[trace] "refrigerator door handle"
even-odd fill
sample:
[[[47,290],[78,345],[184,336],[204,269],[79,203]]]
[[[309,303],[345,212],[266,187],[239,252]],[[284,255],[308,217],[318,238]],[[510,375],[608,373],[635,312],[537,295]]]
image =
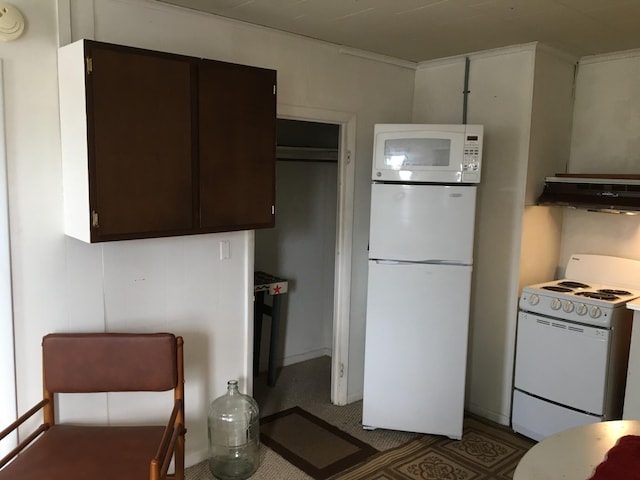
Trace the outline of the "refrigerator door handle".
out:
[[[445,260],[434,259],[430,260],[426,260],[420,263],[443,265],[466,266],[470,266],[472,264],[453,260]]]
[[[443,260],[433,259],[418,261],[405,261],[391,260],[371,259],[378,264],[385,265],[408,265],[423,264],[442,265],[465,266],[470,266],[470,264],[464,263],[458,261],[448,260]]]

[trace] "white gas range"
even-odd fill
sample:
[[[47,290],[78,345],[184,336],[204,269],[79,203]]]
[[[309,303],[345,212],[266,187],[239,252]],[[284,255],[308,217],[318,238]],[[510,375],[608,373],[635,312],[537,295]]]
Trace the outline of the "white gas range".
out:
[[[640,296],[640,262],[623,258],[597,255],[572,255],[566,269],[566,278],[528,286],[523,289],[519,305],[518,325],[512,418],[512,426],[515,431],[538,440],[564,429],[593,422],[621,418],[622,412],[632,318],[631,313],[626,307],[627,302]]]

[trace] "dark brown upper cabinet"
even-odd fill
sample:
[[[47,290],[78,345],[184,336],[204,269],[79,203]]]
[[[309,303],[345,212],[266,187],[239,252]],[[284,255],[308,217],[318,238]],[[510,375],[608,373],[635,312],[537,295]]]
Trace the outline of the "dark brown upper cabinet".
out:
[[[199,106],[198,124],[199,128],[200,204],[201,224],[205,228],[221,225],[227,227],[240,225],[247,228],[273,227],[274,216],[275,184],[276,107],[275,99],[276,71],[212,61],[202,60],[198,68]]]
[[[65,233],[86,242],[91,242],[216,232],[269,227],[274,226],[276,115],[276,71],[85,40],[61,48],[59,54],[59,79],[65,208]]]

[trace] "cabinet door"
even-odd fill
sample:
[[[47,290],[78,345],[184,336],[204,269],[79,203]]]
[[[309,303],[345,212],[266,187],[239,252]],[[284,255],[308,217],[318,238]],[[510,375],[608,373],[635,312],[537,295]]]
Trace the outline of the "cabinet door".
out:
[[[184,233],[194,227],[193,160],[192,134],[193,114],[191,87],[195,64],[190,58],[137,49],[87,42],[87,53],[91,61],[91,68],[87,78],[87,96],[90,185],[90,202],[92,213],[91,241],[159,236]]]
[[[199,63],[199,102],[199,137],[200,219],[202,228],[209,231],[238,230],[274,226],[275,184],[276,102],[276,71],[215,61],[205,60]]]

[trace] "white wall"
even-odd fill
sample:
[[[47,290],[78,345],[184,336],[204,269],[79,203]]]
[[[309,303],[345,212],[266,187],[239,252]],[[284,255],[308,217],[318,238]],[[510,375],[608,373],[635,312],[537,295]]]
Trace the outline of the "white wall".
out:
[[[469,76],[468,123],[479,123],[485,126],[482,179],[478,191],[469,346],[469,360],[467,378],[467,408],[495,420],[508,424],[510,390],[504,383],[507,365],[505,357],[513,344],[512,332],[513,316],[513,281],[518,272],[520,238],[529,135],[533,74],[534,48],[527,47],[489,52],[471,57]],[[437,123],[446,121],[461,123],[463,81],[464,77],[464,56],[454,59],[423,63],[416,76],[416,105],[414,109],[414,121]],[[419,91],[430,91],[431,102],[420,101]]]
[[[15,371],[13,335],[13,317],[9,234],[7,176],[5,137],[3,85],[2,76],[2,66],[0,62],[0,377],[2,381],[0,385],[0,425],[5,426],[14,421],[16,417],[16,404]],[[16,437],[13,433],[0,444],[0,457],[6,455],[16,443]]]
[[[370,163],[373,123],[385,121],[407,121],[410,117],[413,92],[413,71],[402,67],[342,54],[337,46],[195,12],[150,1],[112,0],[97,0],[95,4],[95,24],[96,40],[118,43],[259,66],[278,70],[278,104],[356,113],[358,117],[355,154],[356,170],[354,210],[353,267],[348,397],[361,397],[364,362],[364,331],[366,284],[366,250],[368,242],[368,225],[370,182]],[[76,2],[78,6],[86,6],[84,2]]]
[[[574,108],[567,100],[572,88],[573,60],[539,48],[533,61],[516,52],[480,63],[472,53],[468,122],[486,124],[485,162],[479,202],[474,291],[467,408],[504,423],[508,422],[515,327],[515,302],[521,286],[563,276],[565,264],[572,253],[594,253],[640,259],[640,216],[612,215],[553,207],[536,207],[535,202],[544,177],[558,172],[585,173],[620,173],[637,174],[640,166],[640,93],[637,88],[640,77],[640,50],[582,58],[576,77]],[[464,65],[461,58],[423,63],[416,76],[414,122],[459,122]],[[481,89],[476,82],[480,74],[486,82]],[[572,131],[569,151],[566,135]],[[500,292],[500,282],[509,287]]]
[[[469,90],[467,122],[485,125],[482,178],[479,188],[476,224],[467,382],[467,409],[503,424],[509,424],[517,305],[522,272],[521,257],[523,249],[536,254],[535,260],[529,257],[527,278],[542,277],[552,274],[557,257],[557,246],[550,253],[542,247],[559,243],[559,221],[548,209],[525,210],[527,199],[533,195],[529,191],[544,180],[544,172],[549,176],[565,158],[569,141],[570,103],[572,69],[563,66],[559,86],[563,100],[553,104],[554,91],[547,87],[554,82],[554,59],[548,58],[538,64],[537,55],[544,55],[536,45],[525,45],[470,54]],[[416,75],[416,90],[413,121],[431,123],[461,123],[465,57],[456,57],[421,64]],[[538,134],[531,127],[538,121],[558,130],[556,135]],[[546,70],[545,88],[535,88],[534,81],[537,67]],[[531,234],[538,236],[536,243],[532,243]]]
[[[503,423],[508,423],[511,393],[510,382],[512,373],[510,358],[514,343],[516,296],[514,281],[518,275],[525,185],[533,82],[533,66],[535,51],[525,51],[490,57],[473,63],[472,80],[478,79],[480,85],[473,84],[470,104],[474,106],[468,121],[485,124],[487,161],[480,190],[477,224],[477,245],[474,270],[474,285],[472,298],[471,331],[469,356],[468,409]]]
[[[413,70],[340,53],[340,47],[145,0],[60,0],[62,30],[57,32],[56,0],[21,0],[14,2],[27,18],[27,30],[20,40],[0,45],[5,72],[6,130],[13,277],[18,408],[22,412],[41,397],[40,338],[48,332],[78,330],[170,330],[185,336],[187,439],[187,462],[191,464],[203,458],[206,452],[206,409],[209,402],[224,391],[227,378],[237,378],[250,390],[252,308],[253,232],[118,242],[88,246],[63,235],[62,204],[63,199],[57,95],[57,38],[93,37],[97,40],[278,69],[279,104],[354,113],[358,118],[355,159],[356,171],[349,397],[361,397],[362,383],[370,160],[373,123],[385,121],[408,121],[412,109]],[[107,416],[121,421],[147,406],[143,400],[125,408],[118,396],[104,400],[102,409],[90,409],[80,400],[61,412],[68,417]],[[230,240],[231,260],[218,260],[218,241]]]
[[[640,170],[640,85],[640,49],[616,54],[587,57],[580,60],[576,83],[576,94],[570,159],[568,169],[569,173],[601,173],[638,174]],[[572,253],[587,253],[617,256],[640,260],[640,216],[615,215],[577,210],[566,209],[564,213],[563,237],[559,267],[563,269]]]
[[[27,18],[27,25],[24,35],[16,41],[0,44],[0,57],[3,62],[6,146],[14,317],[15,353],[19,411],[23,412],[42,395],[40,376],[41,365],[40,340],[43,334],[65,324],[65,245],[62,233],[62,201],[56,67],[56,37],[55,2],[26,1],[14,2]]]
[[[518,292],[525,286],[555,278],[559,254],[563,209],[536,206],[536,200],[542,191],[544,178],[559,172],[565,172],[569,157],[572,118],[574,78],[576,59],[551,50],[539,45],[536,51],[531,119],[529,157],[524,202],[525,202],[520,259]]]

